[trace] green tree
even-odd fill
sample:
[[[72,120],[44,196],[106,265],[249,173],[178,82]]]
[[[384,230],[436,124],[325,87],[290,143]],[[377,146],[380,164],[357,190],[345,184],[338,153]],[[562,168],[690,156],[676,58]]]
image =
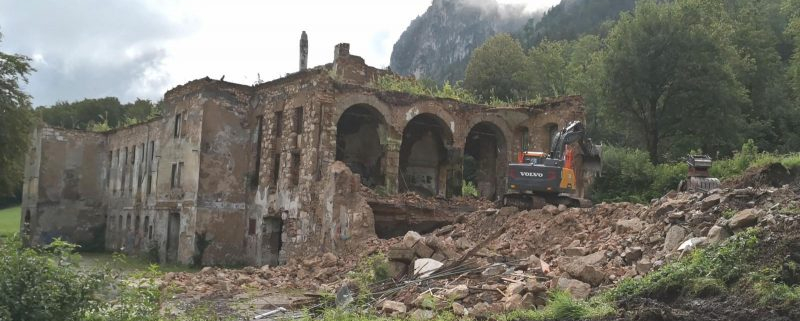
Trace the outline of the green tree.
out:
[[[526,79],[530,84],[530,92],[533,96],[552,97],[560,96],[572,93],[570,85],[573,74],[571,74],[568,65],[570,58],[572,44],[567,41],[549,41],[545,40],[535,47],[530,50],[528,56],[528,71]]]
[[[708,0],[688,0],[675,3],[659,3],[653,0],[639,1],[633,14],[625,13],[611,31],[607,40],[607,51],[604,56],[606,115],[613,118],[618,128],[631,131],[641,145],[646,146],[651,162],[658,163],[665,151],[681,154],[693,149],[728,153],[740,144],[742,123],[740,108],[747,100],[745,89],[736,78],[732,65],[738,58],[735,48],[731,43],[730,22],[725,20],[721,3]],[[661,150],[665,142],[671,149]]]
[[[728,13],[736,23],[732,24],[734,28],[732,40],[737,49],[740,59],[734,66],[738,78],[742,83],[748,94],[749,102],[743,106],[742,113],[748,125],[743,130],[746,137],[754,139],[759,147],[765,150],[786,152],[800,149],[798,133],[791,129],[800,126],[800,115],[790,100],[787,79],[784,71],[786,66],[783,56],[789,57],[787,53],[781,53],[782,49],[792,45],[790,40],[782,35],[788,21],[781,12],[781,0],[772,0],[757,2],[746,0],[727,0]]]
[[[32,124],[32,112],[30,100],[30,96],[20,89],[20,83],[27,83],[27,75],[34,70],[30,65],[30,58],[16,54],[7,54],[0,51],[0,150],[0,189],[0,196],[12,195],[22,181],[22,172],[25,154],[29,143],[29,135]],[[2,34],[0,34],[0,40],[2,40]]]
[[[474,51],[466,70],[464,86],[468,89],[473,91],[485,100],[496,97],[507,101],[525,97],[528,86],[525,81],[526,57],[520,44],[508,34],[499,34],[488,40]]]
[[[85,99],[73,102],[59,102],[50,107],[40,107],[36,109],[46,123],[52,126],[75,129],[92,130],[106,128],[116,128],[146,121],[158,116],[163,108],[161,102],[155,104],[148,100],[138,99],[132,103],[122,104],[115,96],[95,99]]]

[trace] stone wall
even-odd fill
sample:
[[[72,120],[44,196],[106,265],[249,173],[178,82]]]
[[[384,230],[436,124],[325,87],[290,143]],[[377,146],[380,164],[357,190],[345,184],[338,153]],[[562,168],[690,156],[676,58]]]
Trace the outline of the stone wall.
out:
[[[31,147],[26,158],[25,180],[23,188],[22,221],[21,230],[25,243],[32,245],[46,245],[56,238],[78,244],[85,250],[102,250],[105,230],[105,205],[103,201],[105,174],[97,169],[104,168],[107,162],[105,158],[105,140],[102,134],[78,131],[40,127],[33,130]]]

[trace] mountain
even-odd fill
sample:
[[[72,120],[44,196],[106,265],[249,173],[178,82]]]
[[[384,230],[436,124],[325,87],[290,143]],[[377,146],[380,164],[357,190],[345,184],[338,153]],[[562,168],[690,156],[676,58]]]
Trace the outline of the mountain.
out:
[[[587,34],[601,34],[605,32],[603,26],[606,21],[615,21],[623,11],[629,11],[634,8],[636,0],[562,0],[559,4],[549,10],[539,19],[531,19],[516,36],[526,48],[533,47],[544,39],[555,40],[573,40]]]
[[[501,5],[493,0],[486,1],[478,0],[433,0],[432,4],[424,14],[414,19],[395,44],[391,56],[390,67],[393,71],[402,75],[415,75],[418,79],[427,78],[442,84],[446,79],[452,82],[463,79],[466,66],[473,50],[490,37],[498,33],[512,33],[521,29],[532,17],[533,13],[524,13],[524,7],[519,5]]]

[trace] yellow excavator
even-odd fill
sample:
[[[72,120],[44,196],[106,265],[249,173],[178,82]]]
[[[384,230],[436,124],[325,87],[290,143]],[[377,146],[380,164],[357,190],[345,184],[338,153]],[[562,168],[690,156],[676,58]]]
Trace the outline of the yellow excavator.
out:
[[[576,166],[575,151],[570,145],[576,142],[579,147],[582,160],[582,170],[591,173],[600,173],[602,148],[598,145],[593,145],[587,137],[583,123],[579,121],[573,121],[555,135],[552,141],[552,151],[548,154],[543,152],[527,151],[520,152],[517,163],[508,164],[507,191],[503,198],[503,204],[507,206],[514,206],[525,209],[539,209],[548,204],[559,205],[565,205],[571,207],[590,207],[592,202],[577,195],[578,178],[575,172]]]

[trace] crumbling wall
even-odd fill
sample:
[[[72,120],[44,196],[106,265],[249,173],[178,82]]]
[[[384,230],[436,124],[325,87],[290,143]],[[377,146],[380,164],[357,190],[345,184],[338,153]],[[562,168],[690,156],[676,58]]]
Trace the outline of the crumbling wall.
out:
[[[317,216],[321,218],[320,226],[322,239],[319,249],[323,252],[343,253],[357,251],[365,240],[376,237],[375,230],[375,219],[371,208],[361,193],[361,180],[358,174],[354,174],[344,163],[336,161],[327,168],[322,183],[320,193],[320,205],[317,211]]]
[[[249,156],[252,146],[250,131],[245,125],[249,110],[250,88],[226,83],[208,87],[202,94],[203,121],[202,125],[198,191],[197,198],[197,215],[195,223],[195,253],[196,263],[207,265],[232,264],[240,265],[256,263],[247,259],[244,237],[254,235],[247,225],[246,204],[248,187],[251,182],[253,173]]]
[[[28,225],[23,221],[22,229],[27,243],[33,245],[49,244],[55,237],[78,244],[85,250],[102,249],[105,229],[105,214],[102,197],[103,193],[103,174],[95,169],[105,167],[104,150],[105,140],[102,134],[45,127],[38,127],[33,134],[33,143],[27,160],[29,167],[26,172],[22,210],[25,218],[30,217]]]
[[[477,181],[483,196],[493,198],[504,194],[506,166],[522,150],[549,150],[549,134],[572,120],[583,119],[582,100],[578,97],[556,99],[534,106],[495,108],[445,99],[371,89],[369,82],[391,72],[367,66],[361,57],[351,55],[345,43],[336,47],[334,63],[300,71],[272,81],[252,86],[238,85],[203,77],[166,92],[164,116],[146,123],[98,134],[94,133],[37,131],[28,158],[23,211],[33,213],[26,226],[24,214],[21,229],[42,235],[64,230],[83,231],[78,227],[59,227],[59,219],[41,219],[47,208],[70,207],[66,216],[77,222],[92,221],[105,228],[105,249],[150,255],[162,261],[186,263],[276,265],[310,253],[347,251],[357,241],[375,236],[375,219],[371,208],[358,196],[363,184],[388,195],[407,190],[426,190],[432,195],[447,197],[461,195],[465,154],[478,158],[481,174]],[[440,224],[421,218],[426,210],[397,219],[415,221],[408,224]],[[381,226],[392,223],[393,206],[382,209]],[[54,156],[67,160],[63,165],[53,165]],[[76,189],[64,189],[64,182],[81,185]],[[52,143],[60,136],[68,136],[61,143]],[[480,143],[470,145],[476,134]],[[108,215],[96,221],[96,215]]]

